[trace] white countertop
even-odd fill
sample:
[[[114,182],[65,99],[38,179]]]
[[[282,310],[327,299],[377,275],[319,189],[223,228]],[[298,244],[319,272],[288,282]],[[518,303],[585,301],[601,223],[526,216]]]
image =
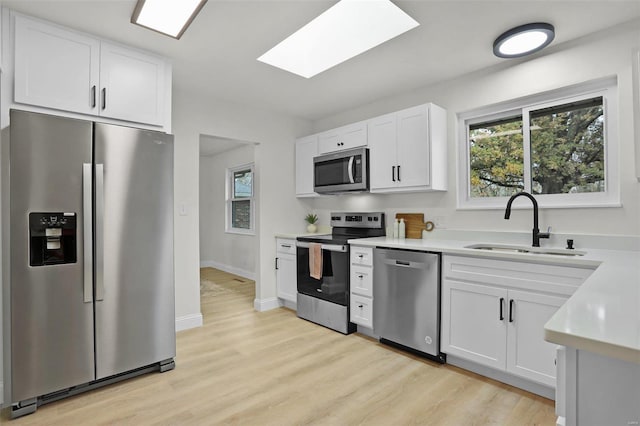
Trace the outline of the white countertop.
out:
[[[451,254],[514,260],[528,262],[597,268],[578,289],[570,299],[559,309],[545,325],[545,339],[551,342],[580,349],[623,360],[640,364],[640,252],[623,250],[580,249],[587,252],[584,256],[566,256],[488,251],[465,248],[465,246],[486,242],[437,239],[395,239],[383,237],[349,240],[352,245],[431,251]]]

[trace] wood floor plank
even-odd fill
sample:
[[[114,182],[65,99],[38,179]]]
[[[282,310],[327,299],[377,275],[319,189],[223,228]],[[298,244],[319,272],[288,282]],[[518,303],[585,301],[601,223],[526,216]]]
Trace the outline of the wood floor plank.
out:
[[[294,311],[284,308],[258,313],[253,308],[255,282],[211,268],[202,268],[201,273],[201,309],[205,320],[202,327],[177,333],[176,369],[166,373],[153,373],[40,407],[35,414],[12,421],[11,425],[285,425],[548,425],[555,425],[554,402],[449,365],[441,365],[381,344],[369,337],[358,334],[344,335],[298,318]],[[3,422],[9,420],[6,408],[0,417]]]

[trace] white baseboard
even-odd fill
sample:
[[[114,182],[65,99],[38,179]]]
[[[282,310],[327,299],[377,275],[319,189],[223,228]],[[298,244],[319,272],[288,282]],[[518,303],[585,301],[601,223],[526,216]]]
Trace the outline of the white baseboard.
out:
[[[175,323],[176,332],[177,332],[193,328],[201,327],[203,324],[203,317],[201,313],[196,314],[192,314],[176,318]]]
[[[273,297],[266,299],[254,299],[254,309],[260,312],[267,311],[273,309],[279,308],[280,304],[277,297]]]
[[[207,260],[200,262],[200,268],[206,267],[210,267],[214,268],[249,279],[254,281],[256,280],[256,276],[255,272],[248,271],[243,269],[228,265],[224,264],[214,261]]]

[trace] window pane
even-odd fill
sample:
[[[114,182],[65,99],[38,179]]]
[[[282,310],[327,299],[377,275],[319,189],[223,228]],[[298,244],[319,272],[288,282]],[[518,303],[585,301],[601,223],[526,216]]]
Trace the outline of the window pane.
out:
[[[602,96],[582,102],[567,104],[532,112],[530,120],[531,133],[532,191],[538,194],[558,194],[605,191],[604,156],[604,118]]]
[[[250,200],[244,200],[240,201],[231,201],[232,219],[232,228],[251,229],[251,212],[250,210],[251,204]]]
[[[520,116],[494,121],[476,124],[469,126],[470,162],[470,197],[478,197],[509,196],[524,189],[522,120]]]
[[[251,170],[243,170],[234,172],[233,177],[233,192],[234,190],[233,198],[247,198],[252,196],[252,174]]]

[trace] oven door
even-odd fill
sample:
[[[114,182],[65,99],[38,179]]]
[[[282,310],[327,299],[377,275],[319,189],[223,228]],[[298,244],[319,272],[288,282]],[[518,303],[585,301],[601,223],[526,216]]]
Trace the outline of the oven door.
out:
[[[349,294],[349,246],[346,244],[342,245],[322,244],[322,249],[323,265],[321,278],[318,280],[310,276],[309,255],[309,247],[310,243],[297,241],[297,292],[313,297],[318,298],[344,306],[348,306]]]
[[[359,148],[351,150],[319,156],[314,158],[314,191],[318,193],[328,193],[358,191],[366,191],[369,189],[368,182],[368,149],[364,148]]]

